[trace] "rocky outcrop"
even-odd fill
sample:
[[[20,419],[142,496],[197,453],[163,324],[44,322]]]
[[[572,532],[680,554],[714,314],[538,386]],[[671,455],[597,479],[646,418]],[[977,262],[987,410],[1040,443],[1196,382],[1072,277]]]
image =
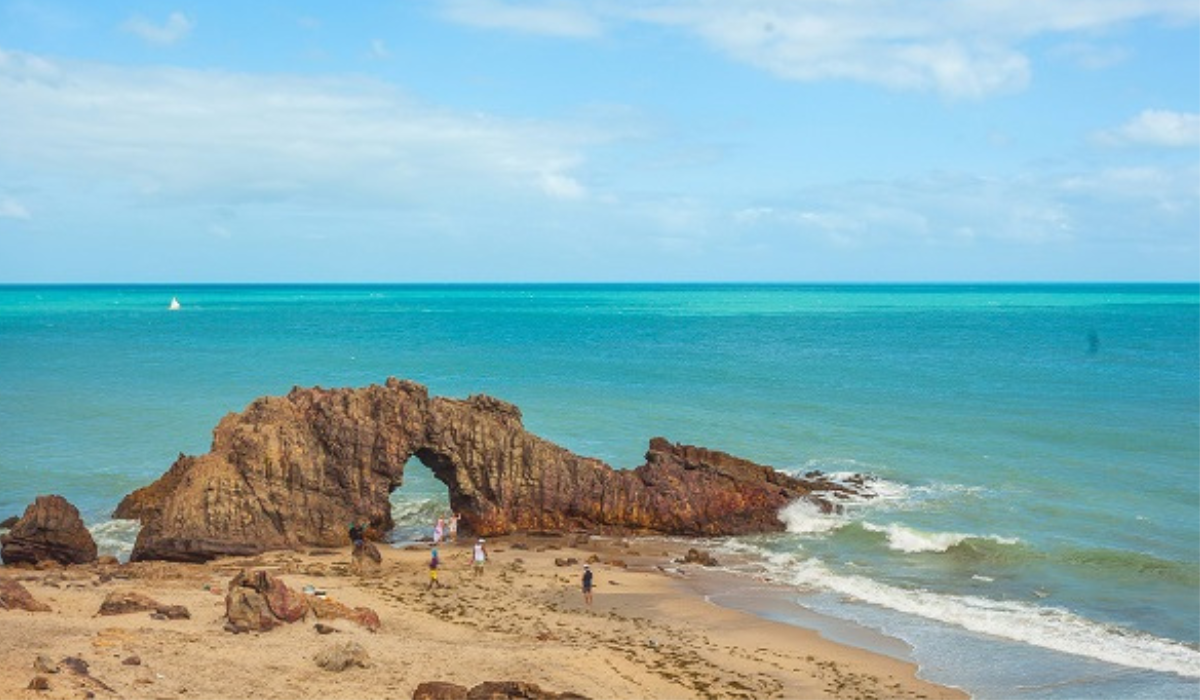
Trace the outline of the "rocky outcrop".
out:
[[[306,598],[289,587],[281,580],[264,571],[252,571],[242,570],[231,579],[226,597],[226,629],[233,632],[266,631],[285,623],[291,623],[305,618],[309,611],[309,606]]]
[[[61,564],[82,564],[94,562],[97,558],[97,545],[82,521],[78,510],[63,497],[55,495],[37,497],[8,533],[0,537],[0,558],[6,564],[24,563],[35,564],[44,561],[55,561]]]
[[[35,599],[20,582],[6,578],[0,578],[0,610],[22,610],[30,612],[48,612],[52,609],[46,604]]]
[[[210,452],[199,457],[181,456],[158,481],[125,497],[114,516],[143,522],[131,559],[202,561],[221,555],[249,555],[272,549],[346,545],[349,522],[368,522],[374,531],[385,532],[393,527],[388,494],[402,485],[404,465],[414,455],[448,487],[451,507],[462,516],[461,531],[486,536],[521,531],[643,532],[683,535],[723,535],[782,530],[777,512],[792,501],[807,497],[828,510],[845,487],[817,477],[800,479],[718,451],[673,444],[659,437],[651,441],[645,464],[633,470],[616,470],[597,459],[582,457],[526,431],[518,407],[481,394],[461,400],[430,396],[425,386],[391,378],[385,384],[356,389],[295,388],[287,396],[258,398],[243,413],[227,415],[216,427]]]
[[[311,613],[319,620],[346,619],[372,632],[378,631],[381,625],[380,618],[374,610],[366,607],[351,607],[319,595],[306,595],[293,590],[281,579],[263,570],[248,570],[242,569],[230,580],[226,597],[226,630],[235,633],[268,631],[286,623],[292,623],[305,619]]]
[[[102,616],[122,615],[140,612],[150,612],[155,617],[161,619],[190,619],[190,613],[186,607],[181,605],[169,605],[163,604],[143,594],[132,591],[114,591],[108,594],[98,610],[97,615]]]

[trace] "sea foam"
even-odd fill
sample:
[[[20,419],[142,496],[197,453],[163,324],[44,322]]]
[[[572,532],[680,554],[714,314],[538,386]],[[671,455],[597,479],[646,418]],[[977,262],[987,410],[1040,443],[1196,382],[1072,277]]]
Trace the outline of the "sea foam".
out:
[[[100,522],[88,528],[97,546],[98,554],[102,556],[114,556],[122,562],[128,561],[141,527],[139,520],[113,519]]]
[[[945,532],[925,532],[917,529],[894,523],[882,526],[872,524],[868,522],[862,522],[861,526],[868,531],[882,534],[886,536],[889,548],[895,551],[911,553],[945,552],[951,548],[969,540],[988,540],[1000,544],[1016,544],[1020,541],[1015,538],[1007,538],[994,535],[980,536],[965,533]]]
[[[935,593],[921,589],[903,589],[860,576],[835,573],[817,559],[792,559],[790,563],[772,562],[778,577],[800,587],[832,591],[850,599],[961,627],[968,630],[1124,666],[1173,673],[1192,678],[1200,678],[1200,651],[1180,643],[1112,625],[1097,623],[1060,608],[1015,601],[1000,601],[976,596]]]
[[[830,532],[849,524],[850,520],[841,515],[830,513],[823,513],[818,505],[802,500],[797,500],[786,506],[778,512],[778,517],[785,525],[788,532],[795,534],[817,534]]]

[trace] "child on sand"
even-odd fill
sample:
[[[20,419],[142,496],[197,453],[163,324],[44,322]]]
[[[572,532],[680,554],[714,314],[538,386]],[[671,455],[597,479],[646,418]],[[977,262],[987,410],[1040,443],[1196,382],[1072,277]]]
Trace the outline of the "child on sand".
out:
[[[485,540],[481,537],[474,546],[473,555],[473,565],[475,577],[478,578],[482,576],[483,572],[483,567],[488,557],[485,546]]]
[[[427,589],[431,589],[436,586],[440,588],[441,586],[438,580],[438,572],[439,560],[438,551],[435,547],[431,552],[431,559],[429,565],[430,577],[430,581]]]
[[[582,579],[582,591],[586,605],[591,606],[593,601],[592,591],[593,589],[593,574],[588,564],[585,564]]]

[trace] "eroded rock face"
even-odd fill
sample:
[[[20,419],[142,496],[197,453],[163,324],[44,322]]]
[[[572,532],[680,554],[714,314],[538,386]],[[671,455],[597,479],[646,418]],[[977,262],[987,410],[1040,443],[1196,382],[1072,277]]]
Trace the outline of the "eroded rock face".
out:
[[[721,452],[652,439],[644,466],[621,472],[596,459],[582,457],[526,431],[518,407],[484,395],[461,400],[429,396],[425,386],[391,378],[385,384],[356,389],[294,388],[287,396],[256,399],[243,413],[227,415],[216,427],[211,452],[199,457],[181,456],[160,480],[125,497],[114,516],[140,519],[143,525],[131,558],[203,561],[217,556],[253,554],[271,549],[346,545],[348,523],[362,520],[381,533],[393,528],[388,494],[402,484],[404,464],[415,454],[448,488],[452,508],[462,515],[461,531],[486,536],[522,530],[539,531],[643,532],[689,535],[722,535],[782,530],[777,511],[798,498],[810,498],[832,508],[826,497],[846,488],[818,479],[799,479]]]
[[[63,497],[56,495],[48,495],[37,497],[8,533],[0,537],[0,558],[5,564],[24,563],[35,564],[45,561],[55,561],[61,564],[83,564],[97,561],[97,545],[84,524],[78,510]]]

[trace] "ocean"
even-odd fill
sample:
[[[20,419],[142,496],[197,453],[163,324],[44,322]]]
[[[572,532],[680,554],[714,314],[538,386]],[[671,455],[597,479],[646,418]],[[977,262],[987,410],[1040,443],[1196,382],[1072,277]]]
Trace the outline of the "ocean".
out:
[[[704,542],[747,576],[768,576],[792,589],[797,606],[905,641],[925,678],[963,688],[978,698],[1195,698],[1200,692],[1200,285],[699,285],[0,286],[0,518],[20,514],[37,494],[59,493],[78,506],[104,552],[127,557],[137,526],[109,518],[122,496],[160,476],[180,454],[207,453],[214,425],[258,396],[284,394],[294,386],[361,387],[394,376],[422,382],[436,395],[490,394],[519,405],[529,431],[622,469],[639,465],[651,436],[714,448],[791,472],[868,473],[877,497],[850,504],[840,516],[824,516],[798,504],[782,512],[788,532]],[[425,532],[447,503],[445,488],[415,459],[393,498],[399,540]]]

